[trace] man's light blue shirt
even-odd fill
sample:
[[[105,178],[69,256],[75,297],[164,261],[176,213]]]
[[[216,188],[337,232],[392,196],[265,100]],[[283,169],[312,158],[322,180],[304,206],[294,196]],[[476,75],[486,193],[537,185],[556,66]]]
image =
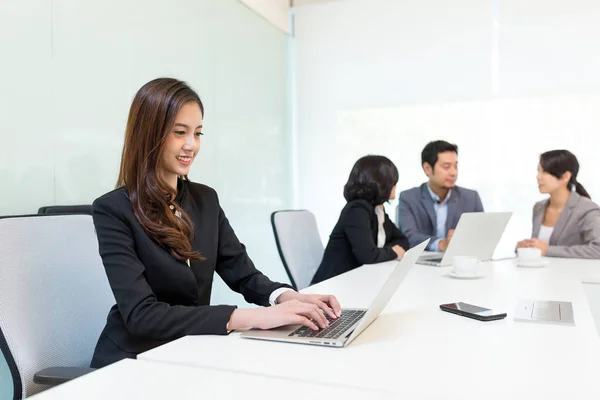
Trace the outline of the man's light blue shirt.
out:
[[[448,194],[444,200],[440,202],[440,197],[433,192],[429,185],[427,185],[427,188],[431,197],[433,201],[434,210],[436,215],[436,239],[429,243],[426,250],[435,251],[439,251],[439,241],[446,237],[446,225],[448,213],[448,202],[452,192],[451,189]]]

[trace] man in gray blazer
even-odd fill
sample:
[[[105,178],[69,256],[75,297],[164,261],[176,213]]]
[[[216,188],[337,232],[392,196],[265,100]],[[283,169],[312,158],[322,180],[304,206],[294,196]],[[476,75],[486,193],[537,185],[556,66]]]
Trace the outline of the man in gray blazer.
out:
[[[434,141],[427,144],[421,154],[423,170],[429,178],[428,182],[414,188],[402,192],[399,197],[399,203],[397,211],[397,222],[400,229],[408,239],[411,247],[427,239],[431,240],[426,250],[439,251],[445,251],[460,217],[465,212],[483,212],[483,205],[477,192],[472,190],[459,187],[455,185],[458,173],[458,146],[444,141]]]

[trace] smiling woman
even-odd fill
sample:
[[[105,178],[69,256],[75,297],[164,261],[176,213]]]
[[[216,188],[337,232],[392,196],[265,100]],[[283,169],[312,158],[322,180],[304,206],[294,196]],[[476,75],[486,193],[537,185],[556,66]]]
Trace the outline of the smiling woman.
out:
[[[137,354],[186,335],[211,334],[225,334],[234,329],[255,327],[265,329],[291,324],[302,324],[314,329],[329,325],[323,311],[333,319],[341,314],[340,306],[334,296],[298,294],[287,285],[273,282],[256,269],[228,222],[215,191],[207,186],[191,182],[186,175],[199,151],[204,109],[199,97],[186,83],[170,78],[159,78],[144,85],[135,96],[129,114],[117,188],[97,199],[93,204],[92,213],[99,243],[99,250],[116,302],[109,312],[106,325],[98,341],[91,366],[101,367],[124,358],[135,358]],[[243,294],[247,302],[274,307],[240,310],[228,305],[209,306],[214,272],[217,272],[233,291]]]
[[[149,236],[168,250],[172,256],[180,260],[202,259],[198,253],[191,250],[190,238],[192,233],[191,222],[186,213],[182,213],[179,205],[174,201],[177,191],[178,176],[187,181],[192,158],[199,152],[200,144],[195,132],[201,129],[204,107],[198,95],[186,85],[174,79],[163,78],[150,81],[138,91],[131,106],[127,125],[117,188],[123,187],[127,189],[133,208],[134,215]],[[178,219],[171,210],[176,210],[183,216]],[[182,155],[186,156],[187,165],[177,157]]]

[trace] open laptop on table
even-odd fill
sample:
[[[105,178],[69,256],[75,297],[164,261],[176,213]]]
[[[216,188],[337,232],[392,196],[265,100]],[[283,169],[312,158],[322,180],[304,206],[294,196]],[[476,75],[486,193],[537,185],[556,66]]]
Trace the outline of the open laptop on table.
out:
[[[241,337],[246,338],[307,344],[338,347],[346,347],[378,317],[417,260],[422,254],[429,241],[429,239],[406,252],[402,259],[396,262],[396,266],[368,309],[342,309],[342,316],[334,320],[328,317],[330,324],[327,328],[316,331],[300,325],[286,326],[269,330],[261,330],[253,329],[242,333]]]
[[[447,266],[452,265],[453,256],[472,256],[477,258],[482,261],[490,261],[499,242],[512,215],[512,212],[500,212],[496,213],[478,212],[472,213],[463,213],[458,223],[454,233],[446,251],[441,255],[424,255],[416,262],[420,264],[434,266]]]

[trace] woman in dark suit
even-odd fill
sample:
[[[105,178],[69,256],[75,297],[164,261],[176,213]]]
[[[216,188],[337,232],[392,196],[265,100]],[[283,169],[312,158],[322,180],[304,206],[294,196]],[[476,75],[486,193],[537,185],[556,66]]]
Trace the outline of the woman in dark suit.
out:
[[[144,85],[135,96],[129,114],[117,188],[93,202],[92,213],[99,243],[99,250],[116,302],[109,312],[106,325],[99,338],[91,364],[92,367],[101,367],[125,358],[135,358],[137,354],[186,335],[225,334],[234,329],[254,327],[265,329],[291,324],[302,324],[314,329],[329,325],[322,312],[333,318],[342,314],[335,296],[299,294],[286,285],[273,282],[256,269],[235,234],[219,204],[217,193],[207,186],[191,182],[187,175],[200,147],[204,109],[198,95],[182,81],[161,77]],[[233,291],[241,293],[248,302],[273,307],[241,310],[229,305],[209,306],[213,277],[216,271]]]
[[[356,268],[364,264],[373,264],[391,260],[402,257],[409,246],[408,240],[390,220],[383,207],[383,203],[395,198],[395,191],[398,178],[398,171],[395,165],[387,158],[383,156],[370,155],[361,158],[355,163],[344,189],[344,196],[347,202],[341,213],[340,217],[330,236],[322,261],[311,283],[317,283]]]

